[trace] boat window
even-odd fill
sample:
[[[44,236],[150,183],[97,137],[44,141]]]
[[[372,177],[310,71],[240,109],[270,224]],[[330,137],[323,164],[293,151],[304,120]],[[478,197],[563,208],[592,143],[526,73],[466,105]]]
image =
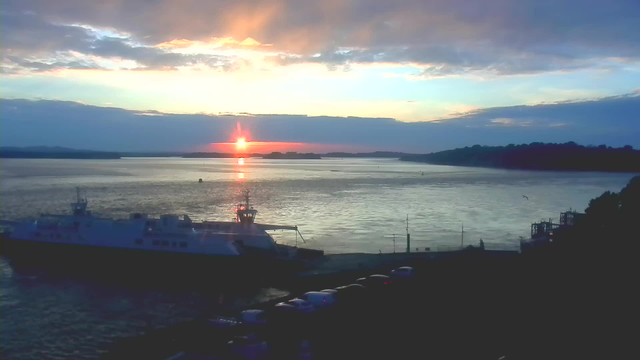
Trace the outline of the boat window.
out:
[[[172,243],[172,247],[175,247],[173,248],[177,247],[177,245],[175,241],[173,242]]]
[[[41,233],[40,232],[36,232],[35,235],[36,237],[40,237],[41,235]]]
[[[162,245],[164,246],[168,246],[169,244],[169,242],[167,241],[162,241]]]
[[[188,245],[187,242],[180,242],[180,247],[183,248],[187,248]]]
[[[153,240],[152,244],[155,246],[156,246],[160,245],[160,241],[158,240]]]
[[[140,245],[142,245],[143,244],[143,240],[141,239],[136,239],[135,242],[135,244]]]

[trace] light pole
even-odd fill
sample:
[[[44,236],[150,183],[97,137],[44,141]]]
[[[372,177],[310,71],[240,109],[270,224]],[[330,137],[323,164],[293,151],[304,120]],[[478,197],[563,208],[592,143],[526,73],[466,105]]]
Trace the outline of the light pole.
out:
[[[384,237],[386,238],[391,237],[393,242],[393,252],[396,253],[396,234],[392,234],[390,235],[385,235]]]

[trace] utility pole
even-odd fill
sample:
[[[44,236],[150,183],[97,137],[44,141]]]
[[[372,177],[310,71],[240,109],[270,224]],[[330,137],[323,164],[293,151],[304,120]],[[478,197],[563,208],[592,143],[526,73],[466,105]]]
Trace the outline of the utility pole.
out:
[[[462,222],[461,237],[461,249],[465,248],[464,247],[464,225]]]
[[[393,244],[393,252],[396,253],[396,234],[392,234],[383,236],[385,238],[392,238]]]
[[[409,218],[407,213],[406,224],[406,231],[407,243],[406,252],[409,253],[410,253],[410,242],[409,225]]]
[[[396,253],[396,236],[397,235],[393,234],[393,245],[394,253]]]
[[[396,253],[396,234],[392,234],[393,236],[393,249],[394,251],[392,252]]]

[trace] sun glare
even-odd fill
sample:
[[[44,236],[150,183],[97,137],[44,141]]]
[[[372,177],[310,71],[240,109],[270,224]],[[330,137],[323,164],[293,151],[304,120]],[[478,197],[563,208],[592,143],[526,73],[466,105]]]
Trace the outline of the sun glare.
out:
[[[246,145],[246,141],[245,138],[242,137],[237,139],[236,144],[237,149],[241,150],[245,149]]]

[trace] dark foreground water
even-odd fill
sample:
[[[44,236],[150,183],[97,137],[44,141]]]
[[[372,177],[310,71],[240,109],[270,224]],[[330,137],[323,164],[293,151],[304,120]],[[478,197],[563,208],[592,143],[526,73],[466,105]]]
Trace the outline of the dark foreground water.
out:
[[[114,263],[114,269],[93,269],[89,272],[52,265],[41,267],[31,264],[22,264],[23,259],[0,257],[1,359],[90,359],[99,358],[119,339],[140,334],[148,330],[192,319],[224,309],[267,300],[286,295],[286,291],[262,286],[252,282],[231,284],[220,274],[192,274],[180,273],[184,281],[163,281],[162,274],[156,278],[145,276],[134,277],[113,273],[118,264]]]
[[[76,185],[86,188],[91,210],[103,216],[124,217],[133,212],[189,214],[192,219],[229,219],[243,189],[251,189],[261,223],[298,224],[309,245],[330,252],[393,252],[392,234],[404,234],[405,218],[409,214],[413,245],[420,248],[459,245],[460,227],[464,221],[465,241],[476,242],[482,237],[487,244],[516,245],[519,236],[528,236],[530,222],[556,216],[571,207],[583,210],[590,199],[607,190],[619,191],[633,175],[626,174],[537,172],[436,166],[381,159],[344,159],[281,161],[247,159],[242,167],[231,159],[33,160],[25,159],[1,159],[0,164],[0,217],[7,220],[67,211]],[[262,300],[283,295],[283,291],[252,283],[230,285],[216,281],[220,274],[190,274],[182,284],[167,284],[160,279],[149,281],[119,276],[93,276],[103,274],[61,271],[32,264],[22,264],[2,256],[0,260],[0,359],[98,358],[115,339],[138,334],[148,329],[193,318],[231,304]],[[291,245],[295,240],[293,234],[275,233],[277,240]]]

